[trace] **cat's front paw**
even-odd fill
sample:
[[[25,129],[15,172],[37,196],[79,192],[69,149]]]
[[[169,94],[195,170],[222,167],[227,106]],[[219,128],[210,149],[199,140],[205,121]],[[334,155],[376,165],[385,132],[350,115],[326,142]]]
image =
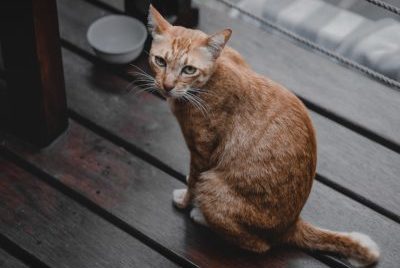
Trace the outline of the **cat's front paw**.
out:
[[[178,207],[179,208],[183,209],[186,208],[189,204],[187,196],[186,198],[187,193],[187,189],[177,189],[173,191],[173,201],[174,205]]]

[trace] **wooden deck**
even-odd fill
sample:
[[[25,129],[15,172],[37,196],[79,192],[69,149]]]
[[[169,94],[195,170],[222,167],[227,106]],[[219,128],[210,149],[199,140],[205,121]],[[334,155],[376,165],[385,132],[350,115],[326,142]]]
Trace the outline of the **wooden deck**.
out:
[[[350,267],[340,259],[315,252],[305,252],[291,248],[279,248],[261,256],[240,251],[217,237],[210,231],[193,223],[186,213],[174,208],[171,201],[172,190],[184,187],[184,178],[188,171],[189,155],[178,126],[167,105],[161,98],[150,94],[135,95],[126,90],[133,79],[124,68],[111,67],[97,60],[86,41],[86,30],[92,21],[106,14],[120,11],[115,7],[99,4],[114,1],[78,0],[57,0],[58,6],[64,67],[70,119],[68,132],[47,148],[39,151],[6,135],[0,137],[0,267],[203,267]],[[345,231],[360,231],[368,234],[381,246],[382,258],[377,267],[399,267],[400,258],[400,92],[338,64],[328,58],[305,49],[278,35],[257,29],[240,21],[233,21],[220,12],[200,5],[201,19],[199,28],[209,33],[230,26],[234,33],[230,44],[241,52],[256,70],[283,84],[300,96],[309,109],[318,133],[318,172],[310,198],[302,213],[304,218],[321,227]],[[147,70],[146,54],[134,63]],[[0,119],[2,106],[2,90],[6,85],[0,78]]]

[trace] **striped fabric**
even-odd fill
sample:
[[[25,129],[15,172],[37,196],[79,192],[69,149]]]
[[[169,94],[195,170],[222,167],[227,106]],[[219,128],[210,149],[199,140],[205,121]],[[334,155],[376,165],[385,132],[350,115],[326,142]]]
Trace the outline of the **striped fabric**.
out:
[[[347,57],[363,65],[381,73],[395,80],[400,81],[400,23],[392,18],[386,18],[378,20],[371,20],[348,10],[337,7],[320,0],[241,0],[238,4],[241,8],[259,17],[275,23],[284,28],[292,31],[318,44],[339,54]],[[261,27],[265,27],[257,22],[247,18],[236,11],[231,12],[232,17],[241,17],[254,23]]]

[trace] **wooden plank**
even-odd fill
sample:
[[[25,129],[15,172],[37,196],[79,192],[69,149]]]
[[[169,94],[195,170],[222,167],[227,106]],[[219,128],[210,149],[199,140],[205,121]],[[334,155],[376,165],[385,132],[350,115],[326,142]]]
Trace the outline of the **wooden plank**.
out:
[[[17,144],[6,143],[9,148],[36,166],[40,167],[66,185],[77,191],[151,238],[202,267],[264,267],[286,265],[313,267],[322,265],[294,250],[284,249],[272,252],[270,255],[260,256],[245,253],[235,249],[221,241],[206,229],[192,223],[186,212],[182,213],[174,208],[171,201],[171,193],[173,189],[185,187],[182,183],[128,153],[123,149],[112,144],[74,123],[71,123],[68,135],[52,146],[38,154]],[[322,227],[345,231],[357,230],[371,235],[381,247],[383,255],[379,267],[395,267],[400,260],[400,248],[396,246],[400,240],[400,226],[388,219],[321,184],[316,181],[310,198],[303,212],[304,218]]]
[[[0,158],[0,215],[0,232],[13,241],[51,267],[177,267],[173,263],[114,226],[89,211],[42,182],[42,181],[17,167],[8,161]]]
[[[400,240],[400,235],[396,233],[400,231],[400,226],[396,223],[360,204],[315,181],[310,197],[303,210],[302,215],[305,219],[318,226],[332,230],[345,231],[358,231],[369,235],[379,245],[381,252],[381,257],[380,262],[374,267],[397,267],[400,260],[400,248],[397,246]]]
[[[24,268],[29,267],[22,262],[14,257],[10,255],[2,249],[0,247],[0,267],[9,268]]]
[[[99,0],[99,2],[102,2],[108,5],[112,6],[117,9],[122,10],[124,9],[125,0]]]
[[[146,128],[149,124],[144,125],[138,124],[133,124],[141,121],[137,121],[140,117],[145,118],[156,118],[157,115],[154,117],[154,113],[159,114],[169,114],[165,112],[168,110],[163,110],[160,112],[156,112],[157,109],[153,109],[152,112],[145,116],[141,115],[136,118],[132,117],[135,115],[128,113],[129,109],[138,109],[134,111],[139,112],[151,102],[145,104],[145,105],[137,107],[141,102],[146,102],[150,97],[146,96],[139,100],[138,99],[138,103],[128,101],[123,105],[129,108],[127,110],[128,117],[131,123],[126,122],[124,123],[120,121],[123,119],[119,116],[124,114],[120,112],[115,119],[119,118],[120,123],[116,123],[122,125],[127,124],[128,131],[134,132],[139,135],[132,137],[131,141],[135,141],[138,139],[142,139],[137,144],[139,145],[143,143],[144,145],[146,142],[146,136],[148,140],[146,146],[150,148],[154,140],[157,144],[157,138],[161,138],[157,135],[151,136],[147,136],[148,133],[140,134],[142,130]],[[107,86],[100,86],[103,90],[106,89],[108,93],[105,93],[105,98],[110,99],[110,95],[111,96],[114,96],[112,100],[106,102],[107,107],[113,103],[121,105],[121,101],[123,103],[125,98],[126,100],[130,96],[125,96],[122,98],[115,97],[117,96],[119,90],[121,93],[122,85],[125,83],[120,79],[116,78],[112,79],[112,77],[106,77],[108,78],[103,77],[104,80],[108,81]],[[163,157],[163,160],[170,161],[170,156],[180,155],[182,161],[176,162],[174,165],[171,160],[171,162],[174,167],[182,165],[181,163],[187,163],[187,159],[185,160],[184,152],[177,150],[176,151],[174,146],[174,154],[171,153],[171,147],[165,147],[166,143],[163,142],[156,145],[152,148],[155,155],[159,157]],[[167,125],[175,121],[169,121],[165,119],[167,117],[163,117],[159,117],[163,120],[159,121],[159,120],[152,121],[153,127],[159,124],[163,125],[163,124]],[[120,134],[126,132],[126,127],[125,129],[121,129],[109,127],[109,130],[114,131],[114,133],[118,133],[120,136],[124,136],[126,134]],[[169,155],[164,155],[159,151],[166,151],[170,153]],[[91,118],[99,119],[103,116],[98,115],[98,117],[91,117],[94,115],[90,115]],[[165,104],[161,104],[157,107],[165,107],[166,108]],[[176,136],[171,136],[170,140],[176,139]],[[94,95],[86,98],[90,99],[95,97]],[[336,228],[341,225],[336,222]],[[102,99],[102,98],[97,96],[97,100]],[[100,90],[89,90],[94,92]],[[74,86],[79,86],[77,82]],[[107,111],[112,112],[112,108]],[[114,121],[108,121],[108,123],[112,123]],[[175,132],[179,135],[179,130]],[[112,95],[112,92],[117,94],[116,95]],[[158,129],[156,128],[158,132],[162,128]],[[117,110],[121,108],[119,105]],[[157,154],[157,146],[159,150]],[[169,135],[162,135],[167,137]],[[164,147],[160,149],[160,146]],[[332,220],[329,217],[328,220]],[[168,133],[173,133],[172,131]],[[331,216],[335,214],[331,214]],[[102,122],[98,121],[96,122]],[[106,126],[106,124],[103,125]],[[184,168],[181,169],[184,170]]]
[[[65,130],[67,126],[66,99],[60,49],[56,4],[54,0],[32,1],[2,1],[0,9],[0,32],[2,43],[1,49],[4,62],[9,108],[8,130],[18,136],[39,146],[45,146],[49,144]]]
[[[128,83],[122,79],[109,74],[106,70],[98,66],[93,66],[86,61],[64,50],[65,74],[67,78],[68,98],[71,107],[76,111],[105,128],[116,135],[132,143],[137,147],[150,153],[176,169],[182,174],[186,174],[188,170],[188,153],[177,123],[169,111],[167,104],[147,95],[134,96],[133,94],[124,94]],[[318,172],[322,175],[366,198],[393,213],[395,217],[399,218],[400,212],[400,182],[397,177],[400,172],[400,155],[361,136],[315,113],[311,112],[317,130],[319,154]],[[80,16],[71,11],[76,7],[69,1],[60,1],[60,20],[62,36],[87,52],[91,51],[83,37],[86,28],[92,19],[104,15],[104,11],[84,2],[79,2],[79,10],[85,11],[86,16]],[[91,82],[94,76],[100,77],[95,83]],[[175,148],[177,153],[171,153],[171,148]],[[100,110],[98,106],[107,108]]]
[[[400,170],[400,155],[351,131],[344,127],[312,112],[312,119],[317,130],[318,150],[318,162],[317,169],[318,173],[340,185],[350,190],[394,214],[393,218],[400,222],[400,182],[399,178]]]
[[[132,226],[142,233],[176,253],[202,267],[268,267],[293,265],[293,267],[325,267],[322,263],[299,251],[291,249],[277,250],[268,255],[260,256],[243,252],[234,248],[217,238],[208,230],[193,223],[188,216],[174,208],[171,201],[172,191],[177,188],[185,187],[182,183],[109,142],[71,121],[68,134],[50,147],[40,153],[34,153],[25,147],[9,141],[6,146],[36,166],[41,168],[69,187],[77,191],[111,213]]]

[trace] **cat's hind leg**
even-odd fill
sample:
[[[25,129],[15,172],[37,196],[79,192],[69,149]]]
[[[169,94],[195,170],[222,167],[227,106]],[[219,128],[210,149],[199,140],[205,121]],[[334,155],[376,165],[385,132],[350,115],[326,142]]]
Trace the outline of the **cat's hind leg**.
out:
[[[245,250],[257,253],[264,253],[268,251],[271,247],[269,243],[263,238],[251,232],[246,228],[240,224],[236,222],[236,220],[228,216],[224,216],[218,209],[213,213],[208,213],[207,219],[210,223],[210,227],[218,233],[222,234],[223,237],[234,244]],[[224,217],[223,221],[220,221],[221,217]]]
[[[196,192],[195,199],[198,206],[210,228],[238,246],[246,250],[259,253],[267,252],[271,247],[266,239],[250,231],[243,223],[246,217],[246,207],[239,198],[233,195],[230,188],[218,177],[218,173],[210,171],[202,174],[201,179],[196,188]]]

